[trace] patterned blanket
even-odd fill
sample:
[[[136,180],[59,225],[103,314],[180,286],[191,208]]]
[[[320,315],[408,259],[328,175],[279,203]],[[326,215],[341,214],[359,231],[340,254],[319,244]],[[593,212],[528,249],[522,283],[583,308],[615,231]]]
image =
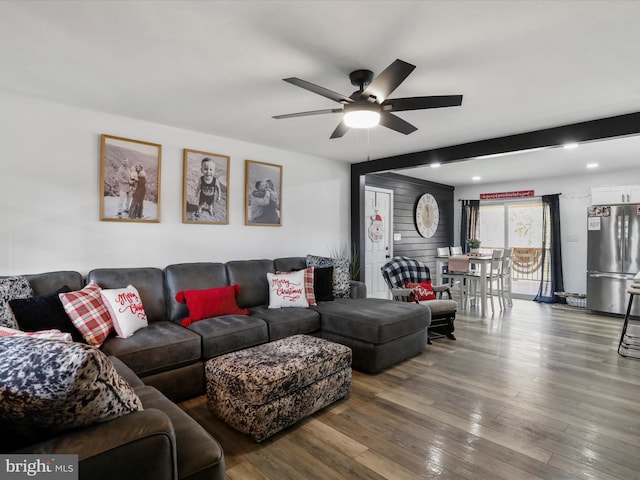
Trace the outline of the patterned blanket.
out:
[[[390,288],[404,288],[405,281],[412,282],[424,282],[431,279],[429,267],[426,264],[410,258],[401,256],[394,257],[381,267],[382,276],[387,284]]]

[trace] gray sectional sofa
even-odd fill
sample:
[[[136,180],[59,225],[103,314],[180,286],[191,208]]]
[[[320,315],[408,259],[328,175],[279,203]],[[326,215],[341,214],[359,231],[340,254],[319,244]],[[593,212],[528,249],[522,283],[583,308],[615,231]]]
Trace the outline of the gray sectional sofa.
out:
[[[423,351],[427,344],[427,330],[431,319],[430,308],[416,304],[366,298],[366,289],[362,282],[351,282],[351,297],[320,302],[311,308],[268,309],[269,292],[266,274],[306,268],[306,257],[289,258],[175,264],[163,268],[101,268],[90,271],[85,279],[79,272],[65,271],[26,275],[35,295],[50,294],[65,285],[76,291],[92,280],[103,288],[120,288],[133,284],[140,294],[150,325],[126,339],[110,337],[101,348],[104,353],[113,358],[117,368],[140,395],[146,410],[70,434],[83,438],[74,442],[60,439],[30,448],[33,452],[73,453],[83,445],[92,447],[81,448],[80,467],[81,478],[145,478],[137,474],[126,475],[115,468],[123,462],[143,463],[153,444],[137,438],[131,431],[156,430],[168,432],[177,453],[173,470],[155,478],[224,479],[224,461],[221,448],[213,438],[173,403],[205,393],[204,365],[210,358],[298,334],[314,335],[349,346],[353,353],[353,369],[373,374]],[[204,319],[183,328],[181,322],[189,313],[186,305],[176,301],[176,294],[181,291],[222,287],[239,284],[238,306],[249,310],[250,315],[225,315]],[[118,422],[118,428],[108,428],[112,422]]]

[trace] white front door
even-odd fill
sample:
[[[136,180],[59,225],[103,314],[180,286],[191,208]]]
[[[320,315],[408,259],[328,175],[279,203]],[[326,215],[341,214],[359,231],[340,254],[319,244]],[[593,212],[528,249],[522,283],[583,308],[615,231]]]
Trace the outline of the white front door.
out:
[[[380,267],[392,257],[392,244],[391,240],[393,205],[393,191],[384,189],[366,186],[365,191],[365,215],[364,222],[365,244],[365,256],[364,260],[365,268],[364,276],[367,289],[367,297],[390,298],[390,293],[381,273]]]

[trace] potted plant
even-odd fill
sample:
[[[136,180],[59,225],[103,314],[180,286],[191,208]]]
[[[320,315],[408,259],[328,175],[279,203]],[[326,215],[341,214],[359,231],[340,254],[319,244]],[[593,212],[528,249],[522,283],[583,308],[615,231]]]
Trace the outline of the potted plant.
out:
[[[470,253],[475,253],[475,254],[479,253],[479,248],[481,243],[479,239],[473,238],[469,238],[471,239],[467,239],[467,244],[470,251]]]

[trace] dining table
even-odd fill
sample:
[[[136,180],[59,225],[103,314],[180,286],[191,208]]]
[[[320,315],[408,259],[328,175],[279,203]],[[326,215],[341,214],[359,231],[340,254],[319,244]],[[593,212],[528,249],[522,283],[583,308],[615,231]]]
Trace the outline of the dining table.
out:
[[[466,260],[468,257],[469,268],[475,266],[479,268],[480,290],[480,312],[482,317],[486,316],[487,306],[487,295],[488,289],[489,269],[491,268],[492,256],[484,254],[467,254],[459,256],[436,256],[436,268],[434,278],[436,286],[442,284],[442,277],[447,275],[443,273],[443,268],[449,265],[450,259],[459,260]]]

